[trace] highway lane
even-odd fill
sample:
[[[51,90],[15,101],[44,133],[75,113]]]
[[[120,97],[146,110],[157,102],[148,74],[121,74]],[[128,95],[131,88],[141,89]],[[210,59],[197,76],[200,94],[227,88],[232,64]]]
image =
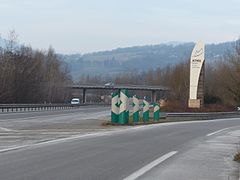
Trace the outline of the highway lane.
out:
[[[184,152],[207,138],[212,138],[205,135],[221,129],[236,126],[240,126],[240,119],[226,119],[224,120],[196,122],[172,123],[168,123],[160,125],[152,125],[117,131],[89,137],[75,139],[58,143],[38,145],[14,151],[5,152],[0,154],[0,179],[8,180],[33,179],[37,180],[56,179],[60,180],[83,179],[122,179],[169,152],[173,151],[177,151],[178,153],[161,164],[157,167],[163,169],[168,167],[177,158]]]
[[[65,123],[69,124],[74,123],[79,123],[80,121],[92,119],[97,119],[100,117],[108,116],[110,115],[110,111],[109,107],[81,107],[83,108],[75,109],[58,111],[51,111],[33,112],[11,113],[0,114],[0,127],[2,127],[17,130],[26,130],[30,128],[38,128],[41,126],[53,125],[56,124]]]
[[[30,112],[6,113],[0,113],[0,151],[4,149],[13,148],[17,146],[27,145],[29,144],[52,140],[60,138],[64,138],[76,135],[99,131],[105,131],[106,127],[100,125],[109,117],[105,117],[110,115],[110,107],[97,107],[85,106],[78,109],[65,110],[61,111],[58,110],[54,111]]]
[[[65,115],[70,115],[76,113],[88,113],[97,112],[105,110],[109,110],[111,108],[107,106],[82,106],[80,107],[75,109],[57,110],[33,111],[14,112],[8,112],[10,113],[4,112],[6,113],[0,113],[0,120],[13,119],[27,118],[43,116],[51,116],[58,115],[56,116]]]

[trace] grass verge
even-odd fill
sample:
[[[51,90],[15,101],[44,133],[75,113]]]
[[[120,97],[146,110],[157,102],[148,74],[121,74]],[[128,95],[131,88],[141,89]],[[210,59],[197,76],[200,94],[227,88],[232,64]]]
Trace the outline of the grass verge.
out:
[[[133,116],[131,115],[129,116],[129,120],[128,124],[124,124],[124,125],[116,123],[112,123],[110,120],[106,120],[106,121],[102,123],[102,126],[130,126],[141,125],[156,124],[166,122],[165,119],[167,118],[163,117],[162,117],[158,120],[160,121],[154,121],[152,117],[150,117],[148,122],[144,122],[143,119],[143,117],[140,117],[139,122],[133,122]]]

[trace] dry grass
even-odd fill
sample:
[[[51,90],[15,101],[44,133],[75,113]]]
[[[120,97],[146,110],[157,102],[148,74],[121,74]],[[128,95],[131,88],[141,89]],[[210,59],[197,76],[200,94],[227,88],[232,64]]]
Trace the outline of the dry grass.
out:
[[[233,160],[239,162],[240,164],[240,151],[238,151],[236,155],[235,155]]]
[[[212,104],[204,105],[204,107],[199,109],[189,108],[187,107],[187,103],[181,103],[178,101],[168,101],[166,106],[161,108],[161,111],[166,112],[224,112],[235,111],[236,109],[234,107],[230,106],[228,106],[220,104]]]
[[[112,123],[112,122],[108,120],[102,123],[102,126],[128,126],[143,125],[154,124],[163,123],[163,120],[165,120],[165,117],[160,117],[160,120],[158,121],[154,121],[152,117],[150,117],[148,122],[144,122],[143,119],[143,117],[140,117],[139,122],[135,123],[133,121],[133,116],[131,115],[130,114],[128,124],[121,125],[121,124],[116,123]]]

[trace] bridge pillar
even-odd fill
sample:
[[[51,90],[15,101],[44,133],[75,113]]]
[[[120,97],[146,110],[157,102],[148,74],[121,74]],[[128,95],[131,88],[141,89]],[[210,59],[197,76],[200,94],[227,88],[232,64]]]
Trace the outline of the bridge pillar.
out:
[[[151,95],[151,100],[152,102],[156,102],[156,91],[154,90],[152,90]]]
[[[84,87],[83,89],[82,93],[83,91],[83,97],[82,95],[83,101],[82,99],[83,103],[86,103],[86,89]]]

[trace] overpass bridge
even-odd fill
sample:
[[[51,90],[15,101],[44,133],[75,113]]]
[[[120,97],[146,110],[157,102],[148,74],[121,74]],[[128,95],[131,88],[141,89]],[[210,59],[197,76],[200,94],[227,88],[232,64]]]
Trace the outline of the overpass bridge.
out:
[[[70,88],[73,89],[77,89],[82,90],[83,103],[87,102],[86,101],[86,91],[89,90],[113,90],[120,91],[121,89],[125,89],[137,91],[150,91],[151,93],[151,100],[152,102],[156,102],[156,93],[159,92],[166,92],[170,90],[166,87],[162,86],[157,86],[139,85],[116,85],[112,86],[98,85],[71,85]]]

